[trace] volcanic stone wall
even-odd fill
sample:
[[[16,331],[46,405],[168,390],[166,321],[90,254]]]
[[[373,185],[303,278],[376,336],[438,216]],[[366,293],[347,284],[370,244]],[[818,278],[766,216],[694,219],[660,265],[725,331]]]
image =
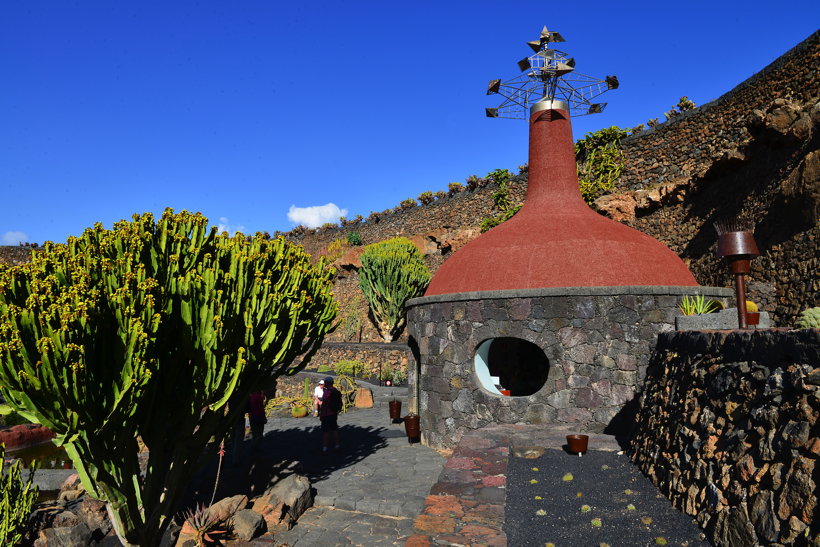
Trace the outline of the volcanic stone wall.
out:
[[[729,286],[729,272],[715,255],[716,234],[712,225],[715,220],[739,214],[748,217],[755,229],[755,236],[762,255],[752,262],[750,297],[773,315],[776,323],[789,326],[800,311],[817,304],[820,288],[818,240],[820,236],[820,83],[820,32],[816,33],[761,71],[715,101],[622,142],[626,169],[616,192],[595,202],[599,211],[663,241],[687,262],[699,283],[711,286]]]
[[[408,329],[419,350],[420,368],[417,385],[411,375],[411,396],[417,392],[423,442],[435,448],[453,448],[467,432],[487,425],[523,423],[538,424],[571,424],[580,429],[595,432],[619,432],[621,422],[629,422],[627,405],[643,382],[647,365],[658,334],[672,329],[680,295],[695,292],[689,287],[593,287],[588,288],[499,291],[433,296],[410,300],[408,314]],[[500,337],[515,337],[530,342],[542,350],[549,363],[546,383],[534,395],[513,397],[494,394],[478,384],[474,358],[478,347],[484,341]],[[729,290],[714,290],[706,296],[723,300]]]
[[[630,457],[677,508],[696,518],[714,544],[720,546],[787,544],[816,545],[820,542],[820,511],[816,496],[820,478],[820,421],[820,331],[816,329],[792,331],[780,329],[752,331],[687,331],[660,334],[656,353],[649,366],[640,401],[636,435],[631,443]],[[810,525],[809,536],[803,536]]]
[[[0,246],[0,263],[12,265],[17,265],[29,262],[33,248],[29,246],[21,246]]]
[[[409,363],[415,363],[411,350],[406,344],[371,344],[339,343],[330,342],[322,345],[311,361],[311,368],[323,365],[331,365],[343,360],[357,360],[363,363],[368,371],[375,375],[398,369],[406,373],[413,368]]]

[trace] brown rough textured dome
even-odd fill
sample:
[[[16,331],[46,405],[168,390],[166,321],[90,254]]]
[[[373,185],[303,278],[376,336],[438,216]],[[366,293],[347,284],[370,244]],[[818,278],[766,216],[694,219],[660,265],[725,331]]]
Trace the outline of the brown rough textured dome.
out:
[[[426,296],[492,290],[596,286],[698,286],[697,282],[683,261],[667,247],[650,236],[602,216],[590,209],[582,199],[578,185],[570,119],[567,111],[551,109],[534,113],[530,118],[529,179],[526,203],[513,218],[483,234],[457,251],[439,269],[426,291]]]

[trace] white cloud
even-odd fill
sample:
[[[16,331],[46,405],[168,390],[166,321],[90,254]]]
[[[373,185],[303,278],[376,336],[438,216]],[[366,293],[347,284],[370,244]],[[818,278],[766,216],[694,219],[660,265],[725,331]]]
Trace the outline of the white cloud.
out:
[[[3,245],[18,245],[23,242],[28,242],[28,236],[26,233],[19,231],[9,231],[4,233],[0,239]]]
[[[336,205],[332,203],[319,206],[299,207],[292,205],[287,214],[288,219],[295,225],[303,225],[309,228],[316,228],[326,223],[332,222],[334,223],[338,222],[340,217],[348,215],[348,209],[341,209]]]
[[[218,232],[221,233],[224,231],[229,233],[232,237],[237,232],[242,232],[243,234],[247,234],[245,226],[241,225],[231,225],[227,217],[219,217]]]

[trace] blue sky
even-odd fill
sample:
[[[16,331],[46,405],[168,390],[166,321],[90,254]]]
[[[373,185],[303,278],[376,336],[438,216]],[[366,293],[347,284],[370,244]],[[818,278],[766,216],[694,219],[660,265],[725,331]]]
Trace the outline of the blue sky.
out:
[[[487,80],[517,76],[516,62],[531,53],[525,42],[536,38],[543,24],[562,33],[568,42],[556,46],[577,58],[576,71],[595,77],[617,74],[622,87],[602,97],[610,104],[603,114],[574,119],[574,137],[610,125],[630,127],[662,115],[684,94],[700,105],[719,97],[818,29],[820,2],[793,0],[781,11],[773,2],[587,2],[583,4],[466,1],[232,2],[7,1],[0,3],[0,243],[62,241],[98,221],[107,226],[138,211],[160,213],[166,206],[203,212],[216,225],[249,232],[291,229],[289,211],[305,222],[310,207],[324,206],[331,221],[395,207],[401,200],[498,168],[515,169],[527,160],[527,122],[484,118],[484,108],[495,106],[499,98],[485,95]]]

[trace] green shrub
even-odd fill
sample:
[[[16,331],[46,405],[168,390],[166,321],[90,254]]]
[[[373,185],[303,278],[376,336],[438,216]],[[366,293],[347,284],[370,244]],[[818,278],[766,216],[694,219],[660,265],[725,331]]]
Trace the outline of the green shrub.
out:
[[[0,268],[0,391],[8,404],[26,418],[50,428],[56,435],[55,444],[64,446],[89,494],[106,502],[116,533],[125,545],[158,545],[197,469],[197,462],[212,440],[226,434],[242,414],[248,394],[265,387],[279,375],[296,373],[310,360],[333,325],[338,308],[332,294],[331,272],[323,259],[314,266],[302,248],[283,239],[219,235],[203,215],[167,210],[158,222],[149,213],[116,223],[110,231],[99,224],[62,244],[47,243],[26,265]],[[146,473],[140,471],[138,437],[149,450]]]
[[[443,191],[437,191],[433,194],[436,199],[439,200],[446,198],[448,195],[448,193]]]
[[[521,209],[522,205],[517,205],[507,209],[499,215],[494,217],[487,217],[482,220],[480,227],[481,232],[483,233],[505,222],[511,218]]]
[[[333,369],[337,374],[349,376],[361,376],[364,372],[366,368],[365,364],[357,360],[341,360],[333,365]]]
[[[321,373],[325,373],[330,372],[334,369],[329,365],[323,364],[317,366],[317,372]]]
[[[677,116],[683,112],[695,109],[696,107],[695,103],[686,96],[682,96],[679,100],[675,107],[664,113],[666,120],[669,120]]]
[[[620,140],[628,135],[628,130],[612,126],[595,132],[587,133],[584,138],[575,143],[576,158],[580,191],[584,200],[589,204],[602,195],[613,190],[624,166],[623,154],[620,149]]]
[[[420,194],[417,199],[422,205],[426,205],[431,203],[435,200],[433,193],[430,191],[425,191]]]
[[[469,175],[465,181],[467,190],[473,191],[478,188],[481,184],[482,180],[476,175]]]
[[[461,183],[457,182],[451,182],[448,186],[448,195],[452,196],[463,191],[464,187]]]
[[[512,175],[505,169],[492,171],[487,177],[497,182],[498,188],[492,193],[491,198],[495,208],[500,214],[482,219],[480,227],[483,233],[494,227],[499,225],[511,218],[520,210],[521,205],[513,206],[510,197],[508,182]]]
[[[33,479],[37,466],[35,461],[30,467],[30,472],[26,481],[22,481],[22,465],[19,459],[6,468],[4,445],[0,444],[0,545],[12,546],[21,541],[27,521],[37,500],[38,494],[38,487],[33,485]]]
[[[399,237],[366,246],[361,258],[361,267],[359,271],[359,281],[361,290],[368,303],[382,338],[387,342],[393,341],[403,328],[406,322],[404,306],[406,301],[423,293],[431,278],[429,270],[419,250],[409,239]]]
[[[806,329],[810,328],[815,329],[820,328],[820,307],[814,307],[804,310],[800,315],[797,324],[797,328]]]
[[[359,233],[355,231],[352,231],[347,233],[347,241],[349,245],[354,246],[362,246],[362,241],[361,237]]]
[[[500,185],[503,184],[507,184],[511,179],[513,174],[506,169],[495,169],[487,174],[487,179],[489,179]]]
[[[400,207],[402,210],[407,209],[409,209],[413,208],[417,206],[417,201],[411,197],[400,202]]]
[[[684,96],[679,99],[679,101],[676,105],[680,112],[688,111],[696,109],[696,104],[692,101],[686,96]]]
[[[402,367],[398,366],[399,367],[386,367],[381,369],[379,376],[379,380],[383,381],[390,380],[394,384],[399,384],[405,381],[407,377],[406,371]]]

